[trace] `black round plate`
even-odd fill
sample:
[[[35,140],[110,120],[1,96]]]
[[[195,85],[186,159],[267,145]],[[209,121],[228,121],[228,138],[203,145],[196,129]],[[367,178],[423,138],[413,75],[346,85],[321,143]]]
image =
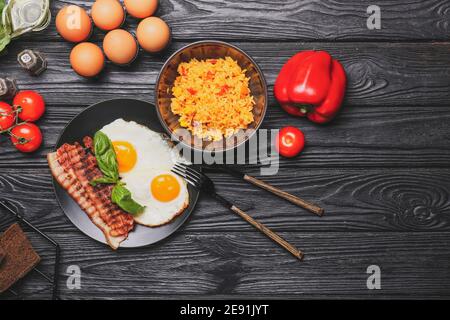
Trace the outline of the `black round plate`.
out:
[[[131,99],[114,99],[95,104],[87,108],[79,114],[66,126],[58,140],[56,148],[59,148],[62,144],[67,143],[81,142],[86,135],[92,136],[100,129],[104,126],[119,118],[129,121],[133,121],[146,126],[150,129],[156,132],[165,132],[159,121],[155,107],[152,103]],[[188,185],[189,199],[190,199],[188,208],[179,216],[170,223],[160,227],[153,228],[136,225],[135,229],[130,233],[128,239],[121,243],[121,247],[139,247],[149,245],[157,242],[167,237],[176,231],[187,219],[193,210],[198,199],[199,192],[190,185]],[[91,221],[86,214],[61,186],[53,178],[53,183],[57,199],[61,207],[66,215],[73,224],[84,233],[90,237],[98,241],[106,244],[105,235]]]

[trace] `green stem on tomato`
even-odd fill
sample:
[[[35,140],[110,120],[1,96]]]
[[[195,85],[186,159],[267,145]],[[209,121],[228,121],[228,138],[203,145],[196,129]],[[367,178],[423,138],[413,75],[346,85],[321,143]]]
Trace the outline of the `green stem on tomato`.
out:
[[[27,123],[27,121],[24,121],[19,123],[19,119],[18,114],[22,111],[22,107],[20,106],[13,106],[13,110],[12,111],[7,113],[3,112],[0,112],[0,116],[7,116],[11,114],[15,113],[15,125],[14,125],[7,129],[3,130],[0,131],[0,135],[1,134],[7,133],[11,135],[11,131],[16,125]]]
[[[26,139],[22,137],[20,137],[12,133],[12,128],[13,130],[16,126],[28,123],[26,120],[19,123],[18,121],[18,117],[16,117],[16,124],[7,129],[0,131],[0,135],[1,134],[7,133],[8,135],[13,137],[19,141],[13,145],[21,144],[25,144],[31,141],[30,139]]]

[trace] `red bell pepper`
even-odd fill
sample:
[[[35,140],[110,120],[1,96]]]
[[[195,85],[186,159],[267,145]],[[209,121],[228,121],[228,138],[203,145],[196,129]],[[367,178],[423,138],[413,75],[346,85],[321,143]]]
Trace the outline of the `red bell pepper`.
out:
[[[275,82],[274,91],[275,97],[285,111],[292,115],[299,116],[306,116],[312,121],[316,123],[325,123],[331,121],[336,115],[340,109],[344,97],[346,85],[346,75],[341,63],[334,59],[326,51],[303,51],[293,56],[282,68]]]

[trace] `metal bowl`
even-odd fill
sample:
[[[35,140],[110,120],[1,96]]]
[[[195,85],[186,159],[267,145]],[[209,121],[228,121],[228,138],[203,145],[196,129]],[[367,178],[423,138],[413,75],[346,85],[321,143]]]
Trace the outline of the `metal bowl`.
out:
[[[223,152],[233,149],[246,142],[256,131],[260,126],[263,121],[266,112],[268,101],[266,81],[261,70],[253,59],[243,51],[237,47],[227,43],[219,41],[199,41],[186,46],[174,53],[167,61],[162,68],[157,79],[155,91],[155,103],[158,115],[162,125],[169,135],[174,139],[186,146],[196,151]],[[180,126],[177,115],[173,114],[171,110],[172,88],[175,80],[178,75],[177,69],[180,62],[187,62],[195,58],[199,60],[224,58],[228,56],[237,61],[241,68],[246,70],[246,75],[249,79],[249,87],[255,102],[253,110],[254,121],[247,128],[252,130],[243,133],[241,132],[220,141],[212,141],[201,139],[190,134],[185,135],[186,131],[177,129],[185,129]]]

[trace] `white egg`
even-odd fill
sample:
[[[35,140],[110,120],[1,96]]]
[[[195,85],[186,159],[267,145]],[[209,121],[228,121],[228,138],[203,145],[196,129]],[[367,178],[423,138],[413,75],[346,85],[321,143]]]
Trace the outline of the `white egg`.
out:
[[[186,181],[175,174],[165,171],[160,171],[151,168],[141,171],[135,171],[122,179],[128,189],[132,194],[134,200],[145,207],[144,213],[134,216],[135,221],[140,224],[151,227],[161,226],[170,222],[184,211],[189,204],[189,196]],[[159,180],[165,180],[161,183],[158,183]]]

